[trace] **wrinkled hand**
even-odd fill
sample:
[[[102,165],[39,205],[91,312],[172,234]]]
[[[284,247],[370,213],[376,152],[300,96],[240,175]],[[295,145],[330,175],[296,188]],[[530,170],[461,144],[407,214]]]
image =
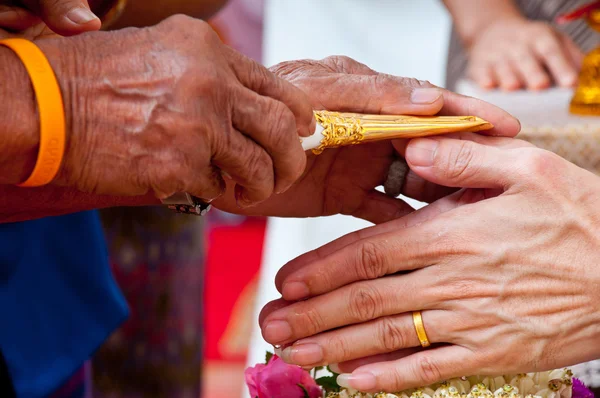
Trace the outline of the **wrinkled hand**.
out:
[[[261,313],[262,336],[272,344],[294,344],[284,349],[282,357],[287,361],[307,366],[339,362],[341,371],[354,373],[341,376],[342,383],[367,391],[397,391],[459,376],[477,374],[513,374],[553,369],[598,358],[600,283],[599,221],[600,178],[553,154],[517,140],[469,135],[460,140],[449,138],[411,140],[406,152],[408,163],[415,173],[432,182],[453,187],[467,187],[406,217],[351,234],[292,261],[279,272],[276,284],[286,300],[271,302]],[[426,331],[433,347],[421,350],[412,320],[411,311],[421,310]]]
[[[185,191],[206,200],[212,200],[223,193],[225,186],[221,172],[231,177],[237,185],[235,191],[239,206],[255,204],[278,192],[285,191],[303,172],[306,160],[297,135],[306,136],[315,129],[311,105],[302,91],[272,74],[268,70],[224,45],[206,22],[177,15],[152,28],[123,30],[109,33],[95,32],[68,38],[41,40],[38,44],[53,65],[64,95],[67,120],[68,146],[63,166],[54,184],[73,187],[85,192],[122,196],[143,195],[150,192],[163,199],[176,192]]]
[[[87,0],[0,0],[0,27],[4,28],[11,31],[22,33],[43,25],[47,25],[50,30],[57,34],[67,36],[100,29],[101,25],[100,19],[91,11]]]
[[[320,61],[291,61],[274,66],[271,70],[309,94],[314,109],[321,109],[365,113],[428,115],[477,115],[492,122],[497,128],[487,133],[495,135],[514,136],[521,129],[518,121],[500,109],[477,99],[466,97],[435,87],[430,83],[378,73],[348,57],[330,57]],[[383,142],[331,149],[318,156],[309,155],[306,169],[302,178],[284,195],[276,195],[261,205],[244,210],[245,214],[304,217],[340,214],[352,215],[376,223],[387,221],[410,212],[412,208],[401,200],[392,198],[374,189],[385,182],[390,164],[397,157],[393,144],[402,149],[406,142],[400,140],[395,142]],[[410,172],[406,179],[403,194],[424,201],[432,201],[450,192],[448,188],[427,183]],[[239,212],[231,195],[226,195],[214,203],[218,208],[233,212]]]
[[[477,35],[470,48],[470,56],[467,75],[482,87],[487,89],[499,87],[504,90],[515,90],[523,88],[535,90],[544,89],[554,84],[565,87],[570,87],[576,84],[579,70],[583,59],[583,53],[572,41],[569,37],[555,29],[548,23],[517,18],[498,20]]]

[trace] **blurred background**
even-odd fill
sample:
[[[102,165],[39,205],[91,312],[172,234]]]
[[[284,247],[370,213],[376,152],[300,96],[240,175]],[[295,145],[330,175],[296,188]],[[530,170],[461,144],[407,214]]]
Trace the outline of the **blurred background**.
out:
[[[268,66],[287,60],[308,58],[319,59],[332,55],[346,55],[366,64],[375,70],[392,74],[419,78],[443,86],[450,29],[450,18],[442,3],[436,0],[232,0],[211,22],[228,44]],[[243,370],[247,365],[262,361],[266,350],[273,349],[264,343],[257,328],[258,310],[267,302],[278,297],[273,284],[275,272],[293,257],[368,224],[352,218],[341,216],[329,217],[322,220],[233,218],[212,214],[208,229],[206,288],[206,360],[204,370],[204,393],[207,398],[245,397],[247,393],[243,381]],[[231,250],[230,242],[236,242],[236,250]]]
[[[278,297],[273,281],[278,269],[292,258],[368,224],[348,217],[339,216],[316,219],[270,219],[241,217],[213,211],[201,220],[174,215],[160,209],[114,210],[103,211],[103,219],[110,246],[114,273],[131,306],[131,317],[104,345],[93,360],[94,397],[197,397],[201,391],[204,398],[247,398],[243,369],[264,360],[265,351],[273,348],[265,344],[257,327],[258,311],[267,302]],[[231,0],[210,22],[225,42],[246,55],[269,66],[282,61],[307,58],[319,59],[332,55],[347,55],[380,72],[426,80],[442,87],[446,86],[448,69],[454,74],[452,88],[467,94],[479,96],[509,110],[528,124],[524,130],[536,144],[549,147],[575,163],[583,159],[572,139],[555,134],[567,123],[582,123],[568,116],[568,104],[573,92],[572,87],[542,91],[489,92],[468,83],[455,85],[466,70],[466,61],[452,32],[452,20],[440,0]],[[516,0],[524,16],[532,20],[553,21],[555,16],[586,2],[579,0]],[[567,32],[585,52],[596,45],[599,38],[582,23],[568,26]],[[499,50],[493,46],[502,41],[510,44],[510,36],[499,31],[498,36],[488,36],[491,44],[483,52]],[[594,171],[600,160],[597,156],[582,166]],[[457,15],[477,19],[476,13],[462,9]],[[510,79],[499,82],[509,91],[521,88],[510,84]],[[600,371],[588,366],[589,375],[600,378]],[[409,200],[415,208],[423,205]],[[447,69],[449,50],[452,61]],[[493,4],[509,3],[505,0],[499,0]]]

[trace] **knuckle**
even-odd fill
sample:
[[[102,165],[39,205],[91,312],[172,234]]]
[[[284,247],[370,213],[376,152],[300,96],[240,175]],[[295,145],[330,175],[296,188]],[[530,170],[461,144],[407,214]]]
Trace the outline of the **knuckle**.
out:
[[[386,259],[385,250],[379,247],[379,245],[373,241],[364,240],[358,247],[357,269],[356,270],[358,278],[364,280],[376,279],[386,274]]]
[[[306,308],[305,310],[298,313],[295,320],[295,324],[299,326],[302,331],[302,335],[309,336],[314,335],[322,331],[324,326],[324,320],[320,313],[316,309],[312,308]]]
[[[350,292],[349,309],[349,316],[356,321],[363,321],[375,319],[380,311],[381,306],[383,302],[381,295],[375,289],[368,287],[358,285],[360,286],[353,287]]]
[[[357,70],[371,70],[367,66],[347,56],[341,55],[332,55],[334,56],[329,56],[321,60],[320,62],[330,68],[332,72],[343,73],[351,73]]]
[[[242,166],[242,170],[245,171],[246,177],[249,182],[257,183],[262,182],[268,178],[270,171],[272,174],[273,166],[272,161],[262,149],[255,145],[248,145],[246,151],[246,156],[243,157]]]
[[[446,163],[442,165],[441,170],[447,175],[445,176],[451,179],[463,179],[469,171],[472,171],[470,166],[474,165],[473,158],[474,160],[474,149],[472,144],[468,141],[461,141],[450,147],[448,155],[445,159]]]
[[[177,14],[170,16],[163,21],[162,25],[173,26],[179,28],[183,26],[194,22],[193,18],[183,14]]]
[[[269,113],[271,115],[271,120],[268,124],[268,135],[267,139],[271,145],[269,145],[277,150],[287,149],[292,141],[291,139],[296,135],[296,124],[294,115],[289,108],[279,101],[271,101],[269,107]]]
[[[402,85],[413,88],[427,88],[436,87],[428,81],[420,80],[415,78],[401,77],[400,76],[399,80],[401,85]]]
[[[279,91],[282,80],[276,76],[266,68],[258,63],[252,60],[248,60],[247,64],[248,68],[248,73],[251,81],[254,82],[255,91],[259,93],[270,92],[275,92]]]
[[[391,386],[387,389],[395,390],[399,390],[405,384],[406,378],[401,370],[394,367],[394,368],[390,369],[388,373],[384,375],[387,380],[386,385]]]
[[[347,340],[342,337],[343,336],[335,335],[328,339],[327,344],[323,347],[327,347],[327,353],[335,353],[333,358],[327,358],[327,362],[332,363],[338,362],[341,360],[347,360],[351,359],[352,353],[348,345]]]
[[[402,329],[398,327],[392,319],[385,317],[380,320],[378,326],[379,340],[382,344],[382,348],[387,352],[392,352],[405,347],[407,342],[406,337]]]
[[[531,148],[523,148],[519,157],[521,161],[521,167],[525,175],[530,177],[534,181],[539,179],[540,176],[545,176],[554,171],[558,156],[551,152],[535,147]]]
[[[423,385],[430,385],[442,380],[441,372],[437,363],[430,357],[426,355],[422,355],[414,364],[414,371],[416,376],[418,380],[421,380]]]

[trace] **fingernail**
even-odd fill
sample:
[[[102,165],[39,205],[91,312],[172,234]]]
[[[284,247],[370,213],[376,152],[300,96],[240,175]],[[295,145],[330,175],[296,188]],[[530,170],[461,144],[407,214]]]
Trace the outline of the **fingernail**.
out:
[[[287,322],[279,320],[268,322],[263,331],[263,336],[265,340],[272,344],[279,344],[284,342],[288,340],[292,337],[292,330],[290,326]]]
[[[322,348],[318,344],[310,343],[305,344],[296,344],[285,349],[282,354],[282,358],[285,362],[303,366],[319,364],[322,362],[324,357]]]
[[[72,9],[67,13],[66,17],[71,21],[76,24],[82,25],[97,19],[99,18],[96,15],[88,9],[84,7],[77,7]]]
[[[429,167],[433,165],[436,150],[438,146],[438,141],[430,139],[416,139],[411,142],[408,146],[406,152],[406,159],[409,164],[415,166]]]
[[[358,373],[354,374],[340,374],[337,378],[337,382],[339,386],[346,388],[352,388],[361,391],[367,391],[374,390],[376,386],[376,378],[373,374],[369,373]]]
[[[418,88],[413,90],[411,94],[410,99],[413,104],[431,104],[437,101],[442,95],[442,90],[435,88]]]
[[[343,373],[342,372],[338,364],[330,364],[329,367],[330,370],[335,373],[339,374]]]
[[[311,294],[307,286],[302,282],[290,282],[288,283],[284,283],[282,289],[282,295],[285,300],[291,301],[295,301],[302,300],[306,298]]]

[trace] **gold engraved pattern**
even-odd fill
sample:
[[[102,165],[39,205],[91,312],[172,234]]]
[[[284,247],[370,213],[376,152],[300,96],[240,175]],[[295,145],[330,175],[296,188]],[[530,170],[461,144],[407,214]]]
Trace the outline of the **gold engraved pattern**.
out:
[[[323,128],[322,133],[323,137],[318,147],[312,150],[316,154],[321,154],[324,149],[357,144],[367,142],[403,138],[414,138],[456,132],[475,132],[493,128],[492,124],[480,118],[473,116],[432,116],[428,117],[418,116],[388,115],[370,115],[351,113],[342,113],[326,111],[315,111],[315,117],[317,121]]]

